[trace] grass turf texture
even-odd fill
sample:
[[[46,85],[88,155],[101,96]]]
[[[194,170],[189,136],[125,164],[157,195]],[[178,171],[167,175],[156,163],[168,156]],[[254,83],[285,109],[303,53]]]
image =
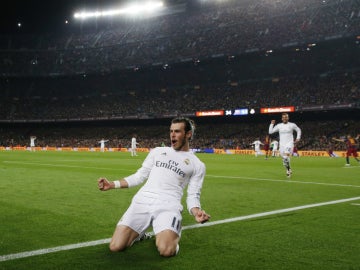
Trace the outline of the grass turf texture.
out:
[[[0,269],[212,269],[360,269],[360,228],[359,224],[360,208],[359,201],[349,202],[312,208],[229,223],[184,230],[181,238],[179,255],[168,260],[158,255],[153,239],[141,242],[122,253],[110,253],[106,244],[0,262]],[[129,153],[55,152],[4,152],[0,153],[0,203],[1,224],[0,256],[10,254],[110,238],[118,220],[129,204],[132,197],[138,188],[105,192],[98,191],[96,181],[101,175],[113,180],[134,172],[141,164],[146,154],[131,158]],[[346,168],[344,158],[292,158],[293,176],[290,180],[285,177],[285,170],[279,157],[266,160],[262,157],[230,155],[197,154],[207,167],[207,173],[202,192],[202,205],[212,216],[213,221],[305,205],[349,198],[360,197],[360,166],[356,165]],[[195,224],[194,219],[184,210],[183,226]]]

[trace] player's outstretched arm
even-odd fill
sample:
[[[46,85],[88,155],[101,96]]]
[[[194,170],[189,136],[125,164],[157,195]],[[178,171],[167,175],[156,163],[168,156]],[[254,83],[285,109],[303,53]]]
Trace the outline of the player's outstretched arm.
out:
[[[106,191],[111,189],[120,188],[128,188],[128,184],[126,180],[122,179],[123,180],[109,181],[105,178],[104,177],[100,177],[98,180],[98,188],[102,191]],[[119,182],[117,184],[117,187],[115,182]]]
[[[205,210],[203,210],[197,207],[195,207],[191,209],[191,212],[194,216],[195,220],[199,223],[204,223],[208,221],[211,217],[210,215],[205,212]]]

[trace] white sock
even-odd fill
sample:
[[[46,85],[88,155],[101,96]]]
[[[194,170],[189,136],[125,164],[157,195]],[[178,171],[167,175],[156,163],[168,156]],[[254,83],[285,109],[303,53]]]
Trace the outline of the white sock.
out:
[[[290,169],[290,158],[287,156],[283,156],[283,165],[288,169]]]

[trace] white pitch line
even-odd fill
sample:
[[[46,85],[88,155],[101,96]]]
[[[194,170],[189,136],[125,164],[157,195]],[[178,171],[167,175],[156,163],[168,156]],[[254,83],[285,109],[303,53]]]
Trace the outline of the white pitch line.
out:
[[[341,168],[351,169],[356,168],[360,168],[360,166],[345,166]]]
[[[104,167],[90,167],[82,166],[70,165],[54,164],[38,163],[30,162],[26,162],[8,161],[3,161],[3,163],[15,164],[30,165],[44,166],[51,167],[56,167],[75,168],[79,168],[90,169],[109,170],[126,171],[130,171],[127,169],[115,169],[111,168],[111,169]]]
[[[351,187],[360,188],[360,186],[355,185],[339,184],[328,183],[314,182],[309,182],[290,180],[271,179],[265,178],[254,178],[250,177],[232,176],[205,175],[208,177],[217,178],[242,179],[247,180],[263,181],[282,182],[296,183],[305,184],[310,184],[321,185],[330,186],[347,187]],[[111,169],[104,167],[93,167],[79,166],[73,165],[51,164],[41,163],[29,162],[7,161],[2,161],[5,163],[16,164],[33,165],[44,166],[55,167],[76,168],[92,169],[105,170],[127,171],[132,171],[134,170],[116,168],[116,169],[111,168]]]
[[[240,179],[249,180],[261,181],[282,182],[294,183],[307,184],[321,185],[328,186],[349,187],[351,187],[360,188],[360,186],[356,185],[342,184],[331,183],[313,182],[308,182],[292,180],[279,179],[257,178],[250,177],[234,176],[226,176],[210,175],[206,175],[207,177],[218,178]],[[7,161],[2,161],[5,163],[21,164],[46,166],[53,167],[77,168],[94,169],[109,170],[109,168],[99,167],[93,167],[79,166],[71,165],[53,164],[39,163],[29,162]],[[125,171],[131,171],[133,170],[123,169],[110,169],[112,170]]]
[[[186,226],[187,228],[185,229],[199,228],[197,227],[209,226],[227,223],[239,221],[244,220],[261,217],[278,214],[290,212],[297,211],[305,209],[317,207],[329,205],[336,204],[353,201],[358,200],[360,200],[360,197],[354,197],[352,198],[344,199],[313,204],[306,205],[295,207],[277,210],[266,212],[244,216],[226,219],[217,221],[209,222],[202,224],[196,224],[188,226]]]
[[[206,177],[219,178],[239,179],[250,180],[261,181],[280,182],[296,183],[305,184],[310,184],[319,185],[330,186],[347,187],[351,187],[360,188],[360,186],[356,185],[342,184],[329,183],[313,182],[309,182],[290,180],[285,180],[262,178],[243,177],[239,176],[226,176],[210,175],[206,175]]]
[[[238,217],[215,221],[209,222],[202,224],[197,224],[185,226],[184,225],[183,230],[212,226],[220,224],[228,223],[245,220],[267,216],[290,212],[311,208],[342,203],[353,201],[360,200],[360,196],[351,198],[344,199],[312,204],[277,210]],[[103,244],[106,244],[110,242],[110,238],[104,239],[67,245],[50,248],[42,249],[31,251],[12,254],[4,255],[0,256],[0,261],[8,261],[23,258],[51,253],[68,250],[76,249],[86,247],[95,246]]]
[[[12,260],[40,255],[62,251],[69,250],[86,247],[94,246],[108,243],[110,242],[110,238],[108,239],[104,239],[93,241],[67,245],[50,248],[31,251],[12,254],[0,256],[0,262],[3,261],[7,261]]]

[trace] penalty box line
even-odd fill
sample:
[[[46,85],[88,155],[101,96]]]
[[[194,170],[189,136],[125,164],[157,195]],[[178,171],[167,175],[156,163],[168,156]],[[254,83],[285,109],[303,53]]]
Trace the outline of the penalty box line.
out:
[[[353,201],[360,200],[360,196],[351,198],[344,199],[312,204],[305,205],[301,206],[277,210],[254,214],[232,218],[209,222],[202,224],[197,224],[185,226],[184,225],[183,230],[205,227],[213,226],[215,225],[233,222],[245,220],[267,216],[297,211],[305,209],[319,207],[323,206],[343,203]],[[12,254],[4,255],[0,255],[0,262],[41,255],[62,251],[77,249],[79,248],[95,246],[109,243],[111,239],[109,238],[99,240],[67,245],[50,248],[42,249],[31,251]]]

